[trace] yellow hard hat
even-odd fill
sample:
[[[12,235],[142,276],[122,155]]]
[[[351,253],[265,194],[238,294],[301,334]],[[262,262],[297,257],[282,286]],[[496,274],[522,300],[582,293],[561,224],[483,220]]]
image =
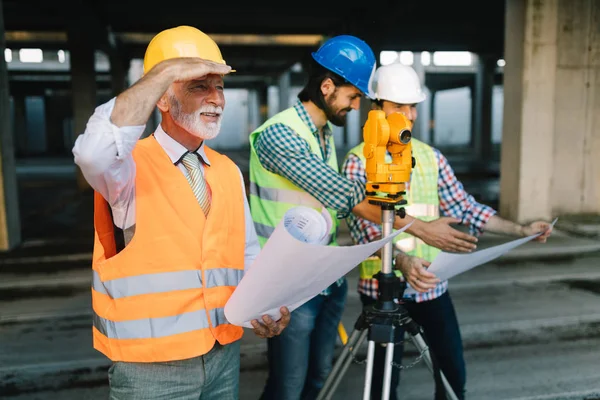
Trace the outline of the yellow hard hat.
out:
[[[198,57],[219,63],[225,64],[218,46],[214,40],[197,28],[189,26],[180,26],[164,30],[157,34],[150,42],[146,50],[144,58],[144,75],[157,64],[164,60],[179,57]]]

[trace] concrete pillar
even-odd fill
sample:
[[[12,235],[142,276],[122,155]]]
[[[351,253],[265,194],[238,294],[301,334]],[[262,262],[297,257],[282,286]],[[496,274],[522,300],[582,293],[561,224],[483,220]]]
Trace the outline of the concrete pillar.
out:
[[[125,86],[118,92],[119,86],[117,81],[116,83],[115,77],[119,74],[111,75],[111,80],[113,95],[117,95],[127,87],[131,86],[137,82],[143,75],[143,59],[130,59],[124,63],[127,65],[125,77]],[[161,119],[160,112],[156,106],[146,124],[145,129],[140,138],[144,138],[147,137],[154,132],[160,123]],[[116,58],[111,58],[111,64],[113,61],[117,63]]]
[[[256,109],[251,112],[255,117],[252,117],[254,121],[253,123],[252,130],[259,126],[263,123],[268,119],[268,113],[269,109],[268,102],[268,83],[264,82],[259,84],[254,85],[250,91],[252,93],[254,93],[253,98],[253,106]]]
[[[600,213],[600,142],[600,37],[598,28],[600,24],[600,3],[596,0],[569,1],[571,0],[537,1],[507,0],[506,22],[505,46],[503,133],[501,171],[500,211],[505,216],[522,222],[537,218],[548,218],[563,214]]]
[[[115,51],[110,51],[108,55],[109,57],[110,65],[111,87],[113,96],[116,96],[125,90],[128,86],[128,67],[130,63],[130,58],[124,58]]]
[[[127,80],[128,86],[130,86],[137,82],[141,78],[143,74],[143,59],[131,59],[129,65],[127,76]]]
[[[260,119],[260,102],[258,90],[255,88],[247,88],[247,105],[248,113],[247,124],[245,132],[242,133],[242,137],[240,140],[240,145],[244,145],[248,144],[248,138],[250,133],[257,127],[261,124]]]
[[[37,95],[31,95],[26,98],[26,126],[28,150],[29,154],[36,155],[47,153],[47,146],[45,126],[45,113],[44,100],[43,96]]]
[[[360,36],[371,48],[375,56],[376,64],[376,68],[381,67],[380,58],[380,54],[384,49],[381,43],[381,39],[371,34],[364,33]],[[363,127],[368,117],[368,114],[372,107],[372,101],[368,97],[364,96],[361,101],[359,112],[359,127],[360,125],[359,133],[360,139],[359,137],[358,143],[363,142]],[[348,139],[353,143],[352,138]]]
[[[16,175],[16,171],[13,138],[10,121],[10,108],[7,65],[2,55],[0,62],[0,251],[6,251],[11,249],[18,245],[21,241],[21,236],[20,215],[18,201],[18,189]],[[2,0],[0,0],[0,49],[5,49],[6,45],[4,37],[4,21]]]
[[[13,93],[13,105],[14,113],[13,111],[14,120],[13,125],[15,141],[16,151],[20,156],[28,153],[27,149],[28,147],[26,119],[26,100],[25,94],[16,92],[17,93]]]
[[[256,127],[260,126],[263,123],[268,119],[269,115],[269,101],[268,103],[269,95],[269,85],[270,84],[266,83],[256,88],[257,92],[259,111],[259,118],[258,123]]]
[[[288,69],[280,75],[278,80],[279,98],[279,111],[283,111],[285,109],[289,107],[289,103],[291,83],[291,73]]]
[[[358,132],[358,138],[354,138],[348,137],[348,143],[360,143],[364,141],[364,136],[363,128],[366,121],[368,117],[368,113],[372,110],[372,100],[366,97],[363,97],[360,102],[360,107],[358,111],[359,115],[358,122],[359,127]]]
[[[359,123],[360,129],[359,133],[360,137],[359,143],[362,142],[363,132],[362,128],[367,120],[369,111],[371,111],[372,107],[372,102],[370,99],[366,98],[362,98],[360,103],[360,107],[358,111],[359,113]]]
[[[482,55],[477,56],[477,71],[475,75],[475,84],[472,92],[473,112],[472,120],[473,122],[471,131],[473,148],[478,160],[486,162],[491,159],[492,147],[492,103],[494,79],[495,69],[497,60],[495,56]]]
[[[106,55],[109,61],[110,67],[111,89],[113,98],[122,92],[128,87],[130,64],[131,66],[131,57],[125,49],[122,42],[117,37],[110,26],[106,26],[98,29],[104,31],[105,35],[99,33],[99,46]],[[95,21],[98,25],[102,25],[100,21],[96,20]],[[88,13],[90,11],[88,7]]]
[[[88,120],[93,113],[96,106],[96,86],[95,55],[94,40],[90,37],[91,33],[86,28],[84,18],[74,19],[68,29],[68,44],[70,52],[71,78],[71,85],[73,105],[73,128],[76,136],[83,133]],[[77,182],[80,189],[87,189],[89,186],[78,168]]]
[[[431,146],[435,146],[435,103],[436,91],[432,90],[429,99],[429,143]]]
[[[64,138],[64,112],[65,102],[60,97],[53,94],[53,93],[49,93],[44,96],[45,115],[46,135],[47,150],[50,155],[61,155],[66,153],[67,151]]]
[[[349,135],[350,135],[348,124],[347,122],[346,125],[342,127],[342,143],[337,143],[335,144],[339,147],[349,148],[350,139]]]
[[[421,85],[424,91],[425,85],[425,69],[421,61],[421,52],[414,52],[413,56],[414,58],[412,67],[417,73],[419,77]],[[423,140],[423,135],[421,131],[421,127],[420,118],[418,118],[412,129],[412,134],[416,139]],[[419,116],[423,115],[424,102],[417,104],[416,108]]]

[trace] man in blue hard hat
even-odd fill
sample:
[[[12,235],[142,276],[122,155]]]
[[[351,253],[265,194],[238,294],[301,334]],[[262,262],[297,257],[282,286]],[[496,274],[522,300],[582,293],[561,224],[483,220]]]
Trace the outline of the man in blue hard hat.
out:
[[[376,66],[375,54],[364,41],[349,35],[340,35],[327,40],[312,56],[308,81],[293,106],[275,115],[250,134],[250,209],[261,247],[265,244],[287,210],[296,206],[308,206],[319,210],[326,209],[332,217],[329,245],[336,245],[336,236],[339,220],[352,212],[361,217],[377,223],[381,221],[381,209],[365,200],[365,188],[362,183],[345,178],[339,172],[331,124],[343,127],[348,112],[359,109],[362,96],[371,96],[370,88]],[[262,396],[263,400],[281,400],[312,399],[317,396],[331,370],[338,327],[343,312],[347,291],[346,279],[342,277],[324,291],[293,311],[290,324],[281,335],[268,340],[269,376]],[[474,248],[473,242],[475,238],[455,230],[446,223],[422,223],[416,220],[410,231],[426,242],[447,250],[464,251]],[[414,220],[410,215],[403,219],[397,218],[394,225],[397,229]]]

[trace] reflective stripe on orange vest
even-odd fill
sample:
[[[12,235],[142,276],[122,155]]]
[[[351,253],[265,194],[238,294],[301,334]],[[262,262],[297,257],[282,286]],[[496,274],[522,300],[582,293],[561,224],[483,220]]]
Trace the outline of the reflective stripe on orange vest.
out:
[[[147,294],[152,293],[159,293],[174,290],[199,289],[203,287],[209,288],[226,285],[229,282],[239,282],[243,275],[243,270],[223,268],[206,271],[207,279],[203,286],[200,270],[191,270],[152,274],[123,278],[102,282],[97,272],[93,271],[93,287],[97,292],[109,295],[112,299],[117,299],[122,297]]]
[[[146,362],[170,361],[195,357],[207,353],[216,342],[227,344],[241,338],[244,329],[229,324],[224,315],[224,306],[244,274],[245,228],[242,185],[238,168],[227,158],[206,147],[206,153],[212,164],[205,169],[205,177],[211,189],[213,202],[210,213],[205,217],[185,177],[171,161],[153,137],[139,141],[133,153],[136,164],[136,233],[124,250],[116,254],[112,222],[107,203],[99,194],[95,193],[95,240],[93,260],[93,282],[92,287],[94,347],[113,361]]]

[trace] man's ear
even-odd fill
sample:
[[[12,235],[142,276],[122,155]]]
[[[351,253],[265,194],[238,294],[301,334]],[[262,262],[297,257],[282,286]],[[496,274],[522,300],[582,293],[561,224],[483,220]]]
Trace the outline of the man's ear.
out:
[[[325,78],[321,83],[321,84],[320,88],[323,96],[326,97],[335,91],[336,87],[331,78]]]
[[[383,107],[385,100],[375,101],[377,100],[370,100],[371,102],[371,109],[374,110],[383,110]]]
[[[157,105],[157,106],[161,112],[168,112],[168,111],[170,107],[169,97],[167,93],[166,93],[158,100]]]

